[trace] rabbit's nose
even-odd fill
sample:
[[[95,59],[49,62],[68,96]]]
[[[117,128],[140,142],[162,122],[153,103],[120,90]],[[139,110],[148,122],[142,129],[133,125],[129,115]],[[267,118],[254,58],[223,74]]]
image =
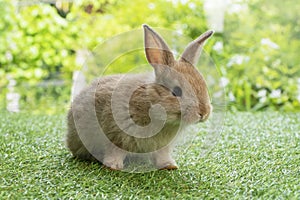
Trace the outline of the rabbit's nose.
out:
[[[199,115],[200,120],[198,121],[204,122],[202,121],[206,121],[209,117],[212,110],[212,106],[210,105],[209,105],[202,111],[200,111],[198,115]]]
[[[203,122],[207,120],[209,116],[209,114],[199,114],[200,121],[199,119],[199,121]]]

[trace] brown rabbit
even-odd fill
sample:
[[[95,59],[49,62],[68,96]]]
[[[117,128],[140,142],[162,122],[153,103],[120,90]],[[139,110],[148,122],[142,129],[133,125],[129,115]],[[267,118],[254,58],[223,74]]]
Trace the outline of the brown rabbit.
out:
[[[209,31],[203,34],[188,45],[179,59],[175,60],[172,53],[162,38],[147,25],[143,25],[144,30],[145,52],[148,62],[154,67],[154,73],[113,75],[99,78],[81,92],[74,100],[68,114],[68,131],[66,137],[66,144],[74,156],[84,159],[90,159],[97,158],[106,166],[112,169],[123,169],[123,161],[128,154],[151,154],[153,164],[160,169],[177,169],[176,163],[171,156],[175,137],[188,125],[205,121],[210,115],[212,108],[205,80],[195,67],[205,41],[212,35],[214,31]]]

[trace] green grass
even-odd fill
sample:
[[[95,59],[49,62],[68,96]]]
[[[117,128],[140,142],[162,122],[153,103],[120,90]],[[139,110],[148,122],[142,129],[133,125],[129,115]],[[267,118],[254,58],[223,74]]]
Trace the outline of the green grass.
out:
[[[62,140],[65,130],[65,116],[61,115],[51,116],[31,116],[27,114],[15,114],[1,113],[0,118],[0,199],[30,199],[34,198],[41,199],[48,198],[55,199],[62,198],[87,199],[96,198],[101,199],[105,198],[114,199],[167,199],[171,198],[184,199],[204,198],[215,199],[300,199],[300,113],[288,114],[273,112],[264,112],[260,113],[243,113],[227,114],[223,131],[214,149],[207,155],[203,157],[197,156],[202,142],[195,142],[184,154],[178,156],[179,171],[154,171],[141,174],[112,171],[104,168],[99,164],[75,160],[65,148]]]

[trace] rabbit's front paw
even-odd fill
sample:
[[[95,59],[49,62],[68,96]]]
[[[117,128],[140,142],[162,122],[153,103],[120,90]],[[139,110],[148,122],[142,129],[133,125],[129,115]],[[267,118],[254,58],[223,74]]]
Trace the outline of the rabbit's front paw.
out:
[[[176,162],[173,160],[169,160],[171,161],[167,161],[162,163],[157,163],[156,165],[158,169],[162,170],[166,169],[167,170],[173,170],[178,169]]]
[[[174,170],[178,169],[178,166],[176,165],[169,165],[167,166],[166,166],[162,168],[159,169],[161,170]]]
[[[162,169],[173,170],[178,168],[176,163],[172,157],[170,153],[171,152],[171,148],[169,147],[162,149],[154,153],[153,156],[154,160],[153,160],[155,165],[157,169]]]
[[[165,169],[169,170],[173,170],[178,168],[176,162],[171,158],[167,158],[169,159],[160,159],[156,160],[156,164],[155,162],[157,168],[162,170]]]
[[[123,159],[111,158],[113,157],[107,157],[109,158],[104,158],[103,163],[103,164],[110,169],[115,170],[122,170],[123,168]]]

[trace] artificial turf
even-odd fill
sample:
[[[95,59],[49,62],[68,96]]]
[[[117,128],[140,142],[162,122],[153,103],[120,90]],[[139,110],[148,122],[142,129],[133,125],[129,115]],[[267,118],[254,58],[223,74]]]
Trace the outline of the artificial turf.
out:
[[[186,151],[178,151],[177,160],[180,169],[173,171],[155,171],[144,173],[131,173],[114,171],[104,168],[99,163],[82,161],[73,158],[64,146],[63,138],[66,128],[65,115],[46,116],[25,114],[14,114],[2,112],[0,118],[0,199],[90,199],[94,198],[101,199],[193,199],[201,198],[214,199],[300,199],[300,113],[261,112],[257,113],[227,113],[224,125],[220,136],[211,151],[204,156],[198,156],[204,139],[200,136],[186,148],[181,146]]]

